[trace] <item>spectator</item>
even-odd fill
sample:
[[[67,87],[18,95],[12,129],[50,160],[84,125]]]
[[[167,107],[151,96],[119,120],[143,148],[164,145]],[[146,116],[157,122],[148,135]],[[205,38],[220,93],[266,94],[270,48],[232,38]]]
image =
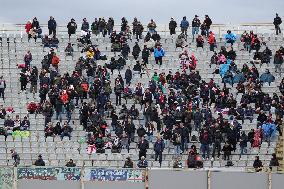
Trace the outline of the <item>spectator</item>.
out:
[[[89,31],[89,23],[88,23],[86,18],[84,18],[83,21],[81,28],[82,31],[86,33],[85,34]]]
[[[148,59],[150,55],[150,51],[147,47],[147,45],[144,45],[144,47],[142,51],[142,59],[144,64],[147,65],[149,63]]]
[[[263,168],[262,162],[263,161],[259,160],[259,156],[255,156],[255,160],[254,161],[253,166],[256,172],[258,172],[262,171],[262,166]]]
[[[10,150],[10,151],[12,155],[12,159],[14,160],[13,165],[15,167],[17,167],[20,163],[20,157],[18,153],[13,149]]]
[[[0,105],[0,119],[5,119],[6,113],[6,111],[4,107],[2,106],[4,105]]]
[[[199,32],[199,28],[201,24],[199,19],[197,15],[195,15],[195,17],[192,22],[192,38],[193,36],[192,42],[194,42],[195,37],[195,33],[197,36]]]
[[[30,66],[30,64],[32,60],[32,55],[30,51],[27,51],[27,52],[24,57],[25,67],[25,68],[29,68]]]
[[[272,168],[274,167],[278,167],[279,166],[279,162],[277,158],[275,152],[274,154],[273,152],[272,157],[269,164],[270,170],[274,169]]]
[[[111,17],[109,17],[108,21],[106,26],[107,30],[109,36],[112,34],[114,26],[114,19]]]
[[[148,162],[145,158],[145,156],[142,156],[137,165],[139,168],[147,168],[148,166]]]
[[[274,18],[274,22],[273,23],[275,27],[276,33],[277,36],[280,32],[281,34],[280,24],[281,26],[282,21],[278,14],[276,12],[276,17]]]
[[[123,86],[120,80],[117,78],[115,82],[115,87],[114,89],[116,97],[116,106],[121,105],[121,95],[123,91]]]
[[[45,137],[51,136],[52,137],[56,136],[55,135],[54,128],[51,122],[49,122],[47,126],[46,128],[45,126]]]
[[[32,27],[32,25],[31,21],[28,21],[25,26],[26,32],[26,34],[30,35],[29,34],[29,33]]]
[[[214,33],[211,31],[209,33],[208,42],[210,46],[210,51],[214,51],[215,45],[216,45],[216,41]]]
[[[236,35],[229,30],[228,30],[226,35],[225,36],[226,43],[230,43],[232,46],[235,42],[236,40]]]
[[[135,45],[133,46],[133,50],[132,54],[135,60],[137,60],[137,58],[138,58],[141,51],[140,47],[139,46],[138,42],[135,42]]]
[[[187,39],[187,30],[189,26],[189,22],[186,20],[186,16],[184,16],[180,24],[182,34],[184,34]]]
[[[6,82],[3,78],[3,76],[0,76],[0,99],[2,96],[4,103],[5,101],[5,96]]]
[[[204,21],[206,33],[207,38],[208,37],[210,32],[209,33],[210,27],[212,25],[212,21],[210,17],[207,15],[205,15],[205,20]]]
[[[68,122],[65,122],[62,128],[61,134],[61,138],[63,141],[64,136],[68,136],[69,138],[69,140],[71,140],[71,136],[72,128],[66,123]]]
[[[139,154],[139,160],[142,160],[142,157],[146,157],[147,150],[149,147],[149,143],[144,137],[143,135],[141,138],[141,139],[138,144]]]
[[[149,28],[149,33],[152,34],[154,33],[157,26],[156,25],[156,24],[153,19],[151,19],[149,24],[147,26],[148,30]]]
[[[165,53],[164,49],[160,46],[157,46],[154,50],[154,55],[156,64],[161,66],[162,64],[162,58],[164,57]]]
[[[157,136],[157,139],[154,145],[155,156],[155,160],[156,162],[159,157],[160,168],[161,167],[162,159],[162,154],[165,147],[165,145],[163,139],[159,136]]]
[[[227,141],[223,147],[222,151],[224,152],[224,160],[230,160],[231,152],[233,149],[231,146],[231,143],[230,145]]]
[[[53,17],[51,16],[50,15],[50,20],[48,22],[49,35],[51,35],[52,34],[54,38],[56,35],[56,30],[57,24]]]
[[[245,133],[244,130],[241,134],[240,141],[240,156],[247,153],[247,146],[248,138]]]
[[[72,34],[76,34],[77,25],[75,21],[76,20],[72,18],[70,22],[69,22],[67,26],[68,29],[69,41]]]
[[[203,48],[204,42],[204,40],[202,36],[201,35],[198,35],[197,39],[196,37],[196,41],[197,49],[199,47]]]
[[[186,164],[187,162],[187,167],[190,168],[196,168],[196,154],[197,156],[194,146],[192,146],[190,151],[189,152],[187,160]]]
[[[21,120],[20,129],[22,131],[29,130],[30,126],[30,122],[27,118],[27,117],[26,115],[22,121]]]
[[[45,163],[43,159],[42,160],[42,155],[39,155],[37,160],[35,161],[34,165],[37,166],[45,166]]]
[[[282,68],[283,60],[283,56],[280,51],[276,51],[274,58],[275,72],[280,74],[281,77]]]
[[[72,56],[73,58],[73,54],[74,50],[71,43],[68,43],[68,44],[65,49],[65,55],[68,56]]]
[[[134,168],[134,166],[133,162],[130,157],[127,157],[125,162],[123,168]]]
[[[76,167],[76,165],[73,161],[73,159],[70,159],[65,166],[68,167]]]
[[[175,18],[171,18],[170,23],[169,21],[169,25],[170,35],[172,35],[176,34],[176,30],[175,32],[177,25],[177,24],[175,20],[173,19]]]

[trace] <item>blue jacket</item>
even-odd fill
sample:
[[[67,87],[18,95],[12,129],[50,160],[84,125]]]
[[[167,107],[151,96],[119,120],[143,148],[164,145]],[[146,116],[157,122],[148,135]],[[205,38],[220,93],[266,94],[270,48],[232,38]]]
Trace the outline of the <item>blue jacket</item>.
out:
[[[260,77],[260,81],[264,83],[266,82],[270,83],[275,81],[275,77],[270,73],[263,73]]]
[[[239,83],[240,81],[243,82],[246,80],[243,74],[241,73],[239,73],[235,75],[233,79],[234,84],[235,83]]]
[[[224,77],[227,71],[228,71],[230,67],[229,67],[231,63],[231,60],[228,59],[226,64],[222,64],[220,67],[219,71],[222,78]]]
[[[154,51],[154,56],[155,58],[159,57],[163,57],[165,54],[165,52],[162,47],[159,52],[158,48],[155,48]]]
[[[49,20],[48,23],[48,29],[56,29],[56,27],[57,25],[55,20],[53,19],[54,20]]]
[[[186,20],[182,20],[180,24],[180,27],[183,28],[187,29],[189,26],[189,22]]]
[[[228,34],[228,32],[225,36],[226,41],[230,40],[235,41],[236,41],[236,34],[232,33]]]

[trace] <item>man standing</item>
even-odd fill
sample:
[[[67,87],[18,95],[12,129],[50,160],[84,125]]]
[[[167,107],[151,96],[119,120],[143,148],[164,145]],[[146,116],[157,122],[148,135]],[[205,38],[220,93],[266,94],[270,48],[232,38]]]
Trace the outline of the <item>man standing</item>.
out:
[[[182,34],[184,34],[187,38],[187,30],[189,26],[189,22],[186,20],[186,16],[184,16],[183,19],[180,24]]]
[[[176,20],[175,22],[174,18],[171,18],[170,23],[169,21],[169,25],[170,35],[176,34],[175,28],[176,30],[177,25]]]
[[[51,16],[50,15],[50,20],[48,22],[49,35],[53,34],[53,38],[54,37],[56,36],[56,30],[57,24],[53,17]]]
[[[6,84],[5,79],[4,81],[3,76],[1,76],[0,79],[0,99],[2,95],[3,100],[5,100],[4,95],[5,97],[5,92]]]
[[[12,158],[14,161],[13,165],[16,167],[20,164],[20,157],[18,153],[13,149],[10,150],[10,151],[12,155]]]
[[[273,23],[275,27],[276,33],[277,36],[280,32],[281,33],[280,25],[282,22],[282,20],[278,15],[276,12],[276,17],[274,18],[274,22]]]
[[[74,19],[72,18],[70,22],[69,22],[67,26],[68,29],[69,41],[72,34],[76,34],[77,25]]]
[[[199,19],[197,14],[196,16],[195,14],[195,17],[192,22],[192,37],[193,37],[192,41],[193,43],[195,34],[198,34],[199,32],[199,28],[201,24]]]
[[[144,137],[143,135],[141,138],[141,139],[138,144],[139,152],[139,160],[141,160],[141,157],[146,157],[147,150],[149,147],[149,143]]]
[[[212,21],[208,15],[205,15],[205,20],[204,21],[206,28],[205,27],[206,31],[206,35],[208,38],[209,34],[210,26],[212,25]]]
[[[156,162],[159,157],[160,168],[161,167],[162,159],[162,153],[165,147],[164,141],[162,140],[160,136],[159,137],[158,135],[157,140],[154,145],[155,156],[155,160]]]

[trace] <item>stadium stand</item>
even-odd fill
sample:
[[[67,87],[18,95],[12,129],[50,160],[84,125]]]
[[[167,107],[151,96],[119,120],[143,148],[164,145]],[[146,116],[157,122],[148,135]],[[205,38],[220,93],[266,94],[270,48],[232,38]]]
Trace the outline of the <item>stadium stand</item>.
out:
[[[269,33],[253,33],[232,36],[233,32],[216,36],[208,32],[210,44],[208,42],[206,26],[193,25],[201,29],[200,36],[169,34],[157,35],[153,22],[146,26],[152,34],[143,33],[143,39],[137,40],[124,20],[121,27],[122,32],[105,34],[107,26],[96,29],[93,25],[91,35],[84,31],[79,35],[79,26],[76,35],[58,32],[55,36],[44,36],[37,38],[38,33],[19,34],[11,35],[1,34],[1,74],[3,78],[5,97],[1,98],[1,108],[0,165],[5,166],[14,164],[9,150],[14,149],[20,157],[20,165],[31,166],[41,154],[46,166],[64,166],[71,158],[79,166],[112,167],[123,167],[128,156],[133,162],[134,166],[141,165],[140,158],[145,155],[149,167],[223,167],[227,166],[240,167],[254,167],[256,155],[265,167],[269,167],[274,152],[279,159],[283,149],[282,127],[283,107],[283,83],[281,75],[281,67],[275,73],[275,55],[278,50],[281,65],[283,61],[283,36]],[[143,89],[141,92],[135,87],[140,82]],[[139,26],[135,25],[136,33],[139,39]],[[145,136],[145,140],[141,143],[141,136]],[[209,49],[215,48],[216,55]],[[144,64],[147,58],[149,52],[148,64]],[[82,23],[82,31],[87,26]],[[143,49],[146,43],[148,49]],[[282,159],[279,164],[283,166]]]

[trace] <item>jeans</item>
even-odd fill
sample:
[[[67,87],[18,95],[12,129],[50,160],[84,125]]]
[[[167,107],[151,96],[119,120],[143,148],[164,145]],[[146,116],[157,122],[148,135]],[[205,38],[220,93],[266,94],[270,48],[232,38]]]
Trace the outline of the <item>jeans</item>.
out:
[[[152,34],[154,34],[155,30],[156,29],[149,29],[149,33]]]
[[[278,71],[281,76],[281,68],[282,64],[275,64],[275,72],[277,72]]]
[[[276,35],[277,35],[282,32],[281,31],[281,30],[279,25],[277,25],[276,27],[275,25]]]
[[[170,143],[170,141],[166,139],[164,139],[165,147],[166,148],[168,148]]]
[[[159,152],[155,151],[155,160],[156,162],[159,157],[159,162],[161,166],[162,160],[162,151]]]
[[[162,65],[162,57],[155,57],[155,60],[156,64]]]
[[[212,157],[215,157],[215,152],[217,148],[217,157],[219,158],[220,157],[221,145],[220,143],[217,143],[213,145],[213,148]]]
[[[201,148],[200,148],[202,152],[202,156],[205,160],[205,152],[206,154],[206,158],[209,158],[209,149],[210,151],[209,146],[208,144],[201,144]]]
[[[56,120],[60,120],[58,121],[62,122],[62,113],[60,112],[56,112]]]
[[[4,101],[4,97],[5,93],[4,94],[5,89],[4,88],[0,88],[0,99],[2,97]]]
[[[121,94],[120,93],[116,93],[116,106],[121,105]]]
[[[244,155],[242,154],[247,153],[247,151],[246,147],[240,147],[240,155]]]
[[[194,41],[194,37],[196,33],[197,35],[199,32],[199,27],[192,27],[192,37],[193,37],[192,41]]]
[[[49,35],[53,34],[53,36],[56,36],[56,29],[49,29]]]
[[[67,111],[66,113],[67,121],[68,125],[70,123],[72,115],[72,112],[71,111]]]
[[[153,138],[153,134],[149,134],[151,135],[147,135],[146,139],[150,142],[152,142],[154,137]]]
[[[182,153],[181,149],[181,145],[180,144],[176,144],[178,145],[175,145],[175,153],[176,155],[180,155]]]
[[[187,139],[183,139],[185,140],[182,140],[181,149],[183,153],[185,150],[188,150],[188,146]]]
[[[215,44],[210,44],[210,51],[214,51]]]
[[[70,141],[71,138],[71,134],[68,132],[69,133],[64,133],[64,131],[61,135],[61,139],[63,140],[64,136],[68,136]]]

